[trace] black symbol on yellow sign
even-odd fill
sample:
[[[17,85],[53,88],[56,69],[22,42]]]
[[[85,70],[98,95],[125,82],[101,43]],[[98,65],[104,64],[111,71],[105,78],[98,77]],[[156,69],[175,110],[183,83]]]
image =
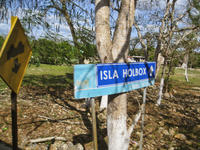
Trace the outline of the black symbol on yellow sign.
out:
[[[21,64],[18,63],[18,59],[17,57],[14,61],[14,67],[12,69],[13,72],[16,73],[17,73],[21,65]]]
[[[11,58],[15,57],[20,54],[24,53],[24,46],[22,42],[19,42],[18,46],[15,48],[13,43],[10,47],[10,48],[7,53],[7,60],[11,59]],[[19,69],[21,64],[19,64],[18,59],[19,58],[15,58],[14,61],[14,67],[12,69],[13,72],[16,73],[17,73]]]
[[[17,48],[15,48],[13,43],[10,47],[10,48],[7,53],[7,60],[11,59],[12,57],[16,57],[18,55],[22,53],[24,53],[24,46],[22,42],[18,42],[20,43],[18,44]]]

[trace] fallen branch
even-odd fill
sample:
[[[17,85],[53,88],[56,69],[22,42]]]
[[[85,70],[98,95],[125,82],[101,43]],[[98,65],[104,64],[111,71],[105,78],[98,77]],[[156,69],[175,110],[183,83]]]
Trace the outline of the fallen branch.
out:
[[[52,122],[56,122],[67,123],[73,125],[74,124],[78,125],[82,123],[78,122],[73,122],[70,120],[66,120],[65,118],[63,119],[54,119],[44,116],[38,115],[38,117],[43,118],[47,121]],[[78,116],[77,115],[77,117],[78,117]]]
[[[58,141],[62,141],[66,142],[67,140],[63,137],[49,137],[45,138],[41,138],[35,139],[30,140],[30,143],[40,143],[54,140]]]

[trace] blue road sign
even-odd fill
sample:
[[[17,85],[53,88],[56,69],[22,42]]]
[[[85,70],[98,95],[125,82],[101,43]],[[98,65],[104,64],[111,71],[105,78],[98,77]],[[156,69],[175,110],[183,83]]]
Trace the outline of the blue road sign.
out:
[[[118,93],[127,92],[132,90],[141,88],[149,86],[154,84],[155,80],[155,76],[156,64],[155,62],[147,62],[143,63],[132,63],[126,64],[126,63],[104,64],[97,64],[79,65],[75,65],[74,68],[74,78],[75,94],[75,98],[79,99],[80,98],[85,98],[101,96],[105,95],[109,95]]]

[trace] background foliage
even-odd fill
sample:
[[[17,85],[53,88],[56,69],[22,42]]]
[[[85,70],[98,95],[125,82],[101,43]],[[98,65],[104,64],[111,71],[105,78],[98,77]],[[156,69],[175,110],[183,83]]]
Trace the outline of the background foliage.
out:
[[[92,62],[96,60],[95,59],[97,56],[96,46],[92,44],[90,44],[86,42],[86,44],[80,44],[81,46],[81,50],[79,50],[72,44],[71,44],[67,41],[60,41],[58,42],[51,39],[44,38],[41,38],[37,39],[30,39],[30,44],[32,48],[32,52],[33,51],[31,59],[30,64],[35,64],[39,66],[42,62],[42,64],[61,65],[65,65],[74,64],[78,63],[80,58],[85,59],[89,59],[91,63]],[[1,47],[4,41],[4,37],[0,36],[0,47]]]

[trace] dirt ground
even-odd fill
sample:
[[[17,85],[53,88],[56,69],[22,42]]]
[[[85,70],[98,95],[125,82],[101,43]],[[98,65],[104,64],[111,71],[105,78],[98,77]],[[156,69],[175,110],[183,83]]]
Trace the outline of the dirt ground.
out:
[[[92,122],[90,110],[84,107],[85,100],[75,100],[73,97],[73,93],[72,89],[68,88],[49,87],[43,88],[31,86],[22,87],[18,96],[18,142],[20,149],[51,149],[51,147],[56,141],[48,141],[41,143],[31,143],[30,140],[34,139],[52,137],[62,137],[66,139],[66,142],[71,142],[74,144],[80,143],[86,150],[92,149]],[[188,89],[181,88],[173,89],[171,94],[165,94],[161,106],[155,106],[158,93],[158,85],[147,88],[147,99],[145,120],[144,139],[143,150],[163,150],[167,149],[172,150],[200,150],[200,89],[196,87]],[[11,121],[11,115],[10,90],[6,89],[0,93],[0,143],[4,143],[8,146],[12,146]],[[106,110],[99,112],[99,100],[96,98],[98,140],[99,150],[107,150],[106,114]],[[142,104],[142,90],[136,90],[128,93],[128,118],[127,122],[130,127],[133,119],[139,108],[138,103]],[[129,149],[131,150],[138,149],[141,128],[139,121],[132,134]]]

